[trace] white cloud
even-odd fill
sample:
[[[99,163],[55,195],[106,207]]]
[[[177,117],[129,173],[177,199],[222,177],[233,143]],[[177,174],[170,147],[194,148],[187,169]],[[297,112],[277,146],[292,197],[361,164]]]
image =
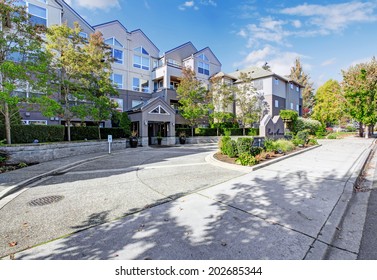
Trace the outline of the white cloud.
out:
[[[319,28],[317,34],[328,34],[332,32],[336,32],[341,31],[353,23],[372,22],[376,21],[375,9],[377,8],[377,3],[365,2],[350,2],[348,3],[326,5],[317,5],[305,4],[290,8],[283,9],[280,13],[288,15],[304,17],[308,18],[308,24]]]
[[[120,8],[120,5],[118,0],[105,0],[107,1],[99,0],[68,0],[67,3],[68,4],[72,6],[77,6],[85,8],[92,10],[98,9],[101,10],[108,10],[111,8]]]
[[[294,20],[293,19],[292,24],[295,28],[301,28],[302,24],[300,20]]]
[[[196,6],[194,1],[187,1],[185,2],[178,7],[178,9],[183,11],[187,9],[188,8],[194,8],[192,9],[197,10],[199,9],[198,6]]]
[[[276,20],[270,17],[264,17],[266,18],[261,18],[259,24],[249,24],[244,28],[243,28],[237,33],[244,38],[248,38],[248,47],[252,47],[260,45],[261,42],[265,41],[265,42],[281,44],[288,44],[284,39],[292,33],[284,29],[284,25],[288,23],[282,20]]]
[[[213,0],[201,0],[200,3],[200,4],[205,5],[210,5],[216,7],[217,5],[217,3]]]
[[[332,58],[330,59],[325,61],[321,63],[321,66],[328,66],[334,64],[336,62],[336,58]]]
[[[245,58],[242,62],[235,63],[233,66],[240,69],[245,68],[252,66],[263,66],[267,61],[270,66],[272,71],[282,76],[290,74],[290,69],[293,65],[296,58],[301,58],[301,60],[308,57],[303,55],[296,52],[282,51],[269,45],[268,45],[263,48],[256,50],[251,51]],[[303,62],[303,68],[308,71],[312,69],[311,65]]]

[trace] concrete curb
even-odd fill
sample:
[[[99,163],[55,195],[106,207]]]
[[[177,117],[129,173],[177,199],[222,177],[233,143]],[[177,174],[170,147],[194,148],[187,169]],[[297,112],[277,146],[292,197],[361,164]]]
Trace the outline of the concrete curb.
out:
[[[352,198],[355,195],[354,190],[355,185],[358,184],[364,169],[369,160],[376,142],[375,140],[360,156],[359,158],[349,171],[349,176],[344,186],[344,190],[330,215],[326,222],[320,231],[305,259],[310,260],[320,260],[328,259],[328,255],[329,251],[333,245],[334,241],[339,230]]]
[[[263,163],[258,164],[254,166],[245,166],[228,163],[217,160],[214,156],[217,152],[215,152],[211,154],[206,157],[206,161],[214,165],[232,170],[239,171],[247,173],[260,169],[273,164],[289,158],[300,154],[320,147],[323,145],[316,145],[296,152],[273,159]]]
[[[103,155],[90,158],[71,163],[66,165],[47,172],[33,177],[16,184],[16,185],[10,187],[0,193],[0,200],[10,195],[31,184],[37,181],[46,177],[64,173],[72,169],[81,164],[88,162],[108,156],[108,154],[104,155]]]

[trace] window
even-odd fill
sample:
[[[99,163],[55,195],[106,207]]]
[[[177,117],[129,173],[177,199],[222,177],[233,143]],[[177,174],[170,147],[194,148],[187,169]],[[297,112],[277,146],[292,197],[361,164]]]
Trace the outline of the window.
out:
[[[117,88],[122,89],[123,87],[123,76],[120,74],[115,74],[114,72],[111,76],[111,81],[112,79],[113,84],[117,86]]]
[[[149,53],[142,47],[137,47],[139,48],[135,48],[134,50],[137,54],[138,53],[145,55],[149,55]]]
[[[293,89],[293,85],[294,84],[290,83],[290,88]]]
[[[179,84],[179,82],[171,81],[170,84],[170,89],[176,90]]]
[[[88,34],[84,32],[79,32],[79,36],[85,39],[89,38],[88,37]]]
[[[30,15],[31,15],[30,20],[33,25],[42,25],[47,26],[47,11],[46,9],[29,3],[28,6],[28,11]]]
[[[112,101],[117,103],[117,108],[115,110],[119,112],[123,112],[123,99],[119,98],[111,98]]]
[[[209,75],[209,64],[203,62],[199,62],[198,65],[198,73],[202,74]]]
[[[296,86],[296,92],[299,92],[299,88],[300,87]]]
[[[132,106],[131,104],[132,108],[133,108],[143,103],[143,101],[139,100],[132,100]]]
[[[137,68],[145,70],[149,70],[150,68],[150,59],[148,58],[137,55],[134,55],[134,62],[133,66],[136,68]]]
[[[198,56],[198,58],[205,61],[209,61],[209,59],[203,54],[202,54]]]
[[[275,100],[275,108],[278,108],[279,106],[279,101],[277,100]]]
[[[132,88],[134,91],[138,91],[142,92],[149,93],[149,81],[147,80],[137,78],[133,78],[133,84]]]
[[[276,77],[275,80],[275,85],[279,85],[279,81]]]
[[[47,125],[47,120],[22,120],[22,123],[25,125]]]
[[[114,58],[114,62],[119,64],[123,64],[123,51],[116,49],[111,48],[113,49],[111,49],[112,53],[112,57]]]
[[[150,110],[149,114],[162,114],[169,115],[169,114],[160,104],[159,106],[155,108],[151,111]]]
[[[294,106],[293,107],[293,103],[290,103],[290,109],[293,110]]]
[[[296,111],[299,111],[299,105],[296,105]]]
[[[112,37],[113,38],[106,39],[104,42],[109,45],[112,45],[118,47],[123,48],[123,46],[116,38]]]

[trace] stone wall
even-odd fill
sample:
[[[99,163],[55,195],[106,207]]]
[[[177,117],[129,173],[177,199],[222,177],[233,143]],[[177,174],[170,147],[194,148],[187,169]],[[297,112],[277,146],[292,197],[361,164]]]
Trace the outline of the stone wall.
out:
[[[108,141],[88,141],[86,142],[63,143],[43,144],[34,144],[20,145],[8,147],[0,147],[0,150],[5,152],[10,156],[6,164],[17,164],[21,162],[28,163],[26,164],[43,162],[66,157],[99,152],[108,152]],[[122,150],[129,146],[128,140],[113,140],[111,148],[113,150]]]

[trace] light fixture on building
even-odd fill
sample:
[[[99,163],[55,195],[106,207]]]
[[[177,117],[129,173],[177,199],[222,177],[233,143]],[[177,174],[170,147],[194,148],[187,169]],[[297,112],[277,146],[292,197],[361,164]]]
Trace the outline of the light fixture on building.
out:
[[[25,116],[27,117],[30,117],[30,112],[25,112]]]
[[[144,122],[144,126],[145,124],[147,127],[148,123],[146,119]]]

